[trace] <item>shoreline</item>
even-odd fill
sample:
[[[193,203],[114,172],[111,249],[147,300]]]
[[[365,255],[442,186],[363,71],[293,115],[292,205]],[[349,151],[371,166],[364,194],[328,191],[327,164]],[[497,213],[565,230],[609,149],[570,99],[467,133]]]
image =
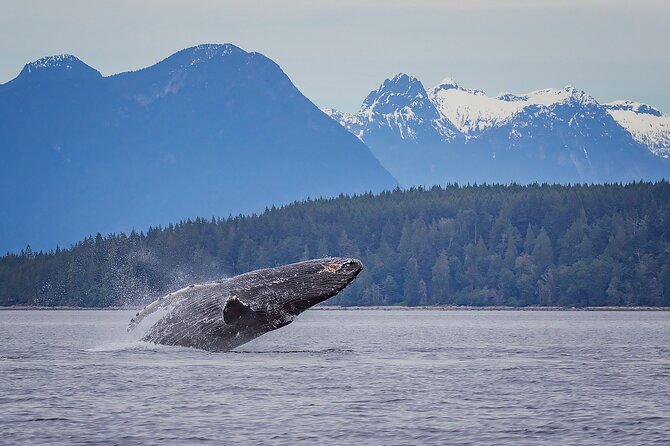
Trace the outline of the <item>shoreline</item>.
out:
[[[386,311],[407,310],[411,311],[420,310],[451,311],[670,311],[670,307],[648,307],[644,306],[626,307],[615,307],[611,306],[603,307],[559,307],[553,306],[549,307],[535,307],[487,306],[419,306],[415,307],[399,306],[353,306],[349,307],[327,306],[311,308],[311,309],[324,311],[343,310],[377,310]]]
[[[419,311],[423,310],[438,311],[611,311],[670,311],[670,307],[648,307],[644,306],[626,307],[615,307],[611,306],[603,307],[536,307],[484,306],[419,306],[415,307],[401,306],[317,306],[309,309],[311,310],[322,311],[335,311],[339,310],[352,311]],[[136,311],[143,308],[142,306],[116,307],[80,307],[58,306],[51,307],[47,306],[0,306],[0,311],[98,311],[102,310],[107,311]]]

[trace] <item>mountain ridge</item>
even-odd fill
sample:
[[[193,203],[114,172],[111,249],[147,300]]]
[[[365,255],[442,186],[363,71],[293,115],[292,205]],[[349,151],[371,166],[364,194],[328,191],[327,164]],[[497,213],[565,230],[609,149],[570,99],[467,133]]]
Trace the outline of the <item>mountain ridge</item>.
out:
[[[0,154],[4,161],[0,167],[0,234],[0,251],[21,249],[29,243],[35,250],[69,244],[88,234],[142,229],[188,218],[258,212],[267,207],[303,199],[390,189],[398,184],[363,143],[330,119],[297,89],[277,64],[258,52],[247,52],[233,45],[207,45],[184,49],[148,67],[104,77],[74,57],[44,59],[58,63],[49,77],[28,83],[25,74],[0,86]],[[73,78],[68,64],[99,75]]]
[[[638,106],[601,104],[589,94],[572,86],[541,89],[525,94],[501,93],[492,97],[477,89],[464,88],[448,77],[434,87],[425,89],[419,79],[400,73],[385,81],[372,94],[383,97],[394,79],[411,78],[426,94],[425,104],[416,109],[407,98],[400,97],[381,110],[371,107],[367,98],[357,113],[346,114],[329,108],[324,111],[369,146],[386,167],[405,185],[471,181],[504,182],[614,182],[667,177],[669,165],[661,159],[670,157],[670,116],[644,104]],[[415,137],[411,124],[422,122],[422,138]],[[403,121],[405,128],[398,124],[397,116],[412,117]],[[507,159],[507,164],[493,160]],[[509,175],[501,174],[505,169]]]

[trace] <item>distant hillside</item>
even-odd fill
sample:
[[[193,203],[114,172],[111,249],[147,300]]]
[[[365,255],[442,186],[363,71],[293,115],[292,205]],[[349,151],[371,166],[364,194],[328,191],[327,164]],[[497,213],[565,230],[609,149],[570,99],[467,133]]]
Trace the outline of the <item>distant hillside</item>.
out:
[[[232,45],[203,45],[183,50],[150,67],[137,71],[105,77],[72,55],[52,56],[27,64],[16,78],[0,87],[0,252],[20,249],[29,244],[40,249],[68,245],[89,234],[142,229],[190,217],[259,212],[268,206],[306,198],[392,189],[397,183],[361,142],[340,127],[299,92],[276,63],[258,53],[244,51]]]
[[[348,290],[328,303],[346,305],[467,305],[630,306],[635,305],[670,306],[670,182],[628,184],[624,185],[570,186],[477,186],[417,189],[311,201],[271,209],[258,216],[189,221],[146,232],[87,238],[70,249],[38,254],[30,250],[0,258],[0,304],[105,306],[141,302],[194,282],[242,273],[253,269],[329,255],[361,257],[366,268]]]
[[[357,113],[350,115],[327,109],[327,113],[369,146],[380,161],[404,186],[475,182],[502,183],[556,182],[563,183],[597,182],[628,182],[638,180],[656,180],[670,177],[670,116],[647,105],[626,101],[601,104],[585,92],[569,86],[562,89],[545,89],[526,94],[503,93],[495,97],[488,97],[482,90],[464,88],[449,78],[427,91],[419,80],[403,73],[384,81],[378,89],[370,93]]]

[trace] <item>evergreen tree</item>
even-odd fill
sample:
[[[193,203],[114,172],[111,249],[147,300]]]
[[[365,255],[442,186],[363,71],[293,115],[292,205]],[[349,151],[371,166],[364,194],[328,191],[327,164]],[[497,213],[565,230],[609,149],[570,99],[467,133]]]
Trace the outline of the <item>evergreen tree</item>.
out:
[[[526,234],[524,238],[524,243],[523,247],[525,253],[529,254],[533,252],[535,241],[535,236],[534,232],[530,223],[529,223],[527,227]]]
[[[419,304],[419,283],[421,279],[419,274],[418,263],[416,259],[412,257],[406,262],[404,273],[404,279],[403,296],[405,305],[411,306],[415,306]]]
[[[443,250],[440,254],[432,268],[431,273],[431,286],[433,303],[441,304],[442,303],[449,303],[449,298],[450,274],[449,259],[446,250]]]
[[[387,275],[384,280],[382,284],[382,292],[384,295],[384,299],[387,304],[395,304],[400,302],[399,288],[396,280],[391,275]]]
[[[547,268],[553,264],[553,251],[550,239],[543,226],[535,241],[532,254],[536,267],[539,273],[543,273]]]

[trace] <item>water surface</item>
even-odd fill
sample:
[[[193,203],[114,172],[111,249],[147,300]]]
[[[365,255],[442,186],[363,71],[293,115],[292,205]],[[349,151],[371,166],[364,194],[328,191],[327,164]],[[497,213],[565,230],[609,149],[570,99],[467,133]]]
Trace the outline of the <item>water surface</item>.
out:
[[[259,443],[272,444],[510,444],[669,444],[670,420],[670,312],[574,312],[391,310],[310,310],[291,324],[226,354],[145,344],[124,332],[131,311],[0,311],[0,442],[7,444],[63,443],[126,444]]]

